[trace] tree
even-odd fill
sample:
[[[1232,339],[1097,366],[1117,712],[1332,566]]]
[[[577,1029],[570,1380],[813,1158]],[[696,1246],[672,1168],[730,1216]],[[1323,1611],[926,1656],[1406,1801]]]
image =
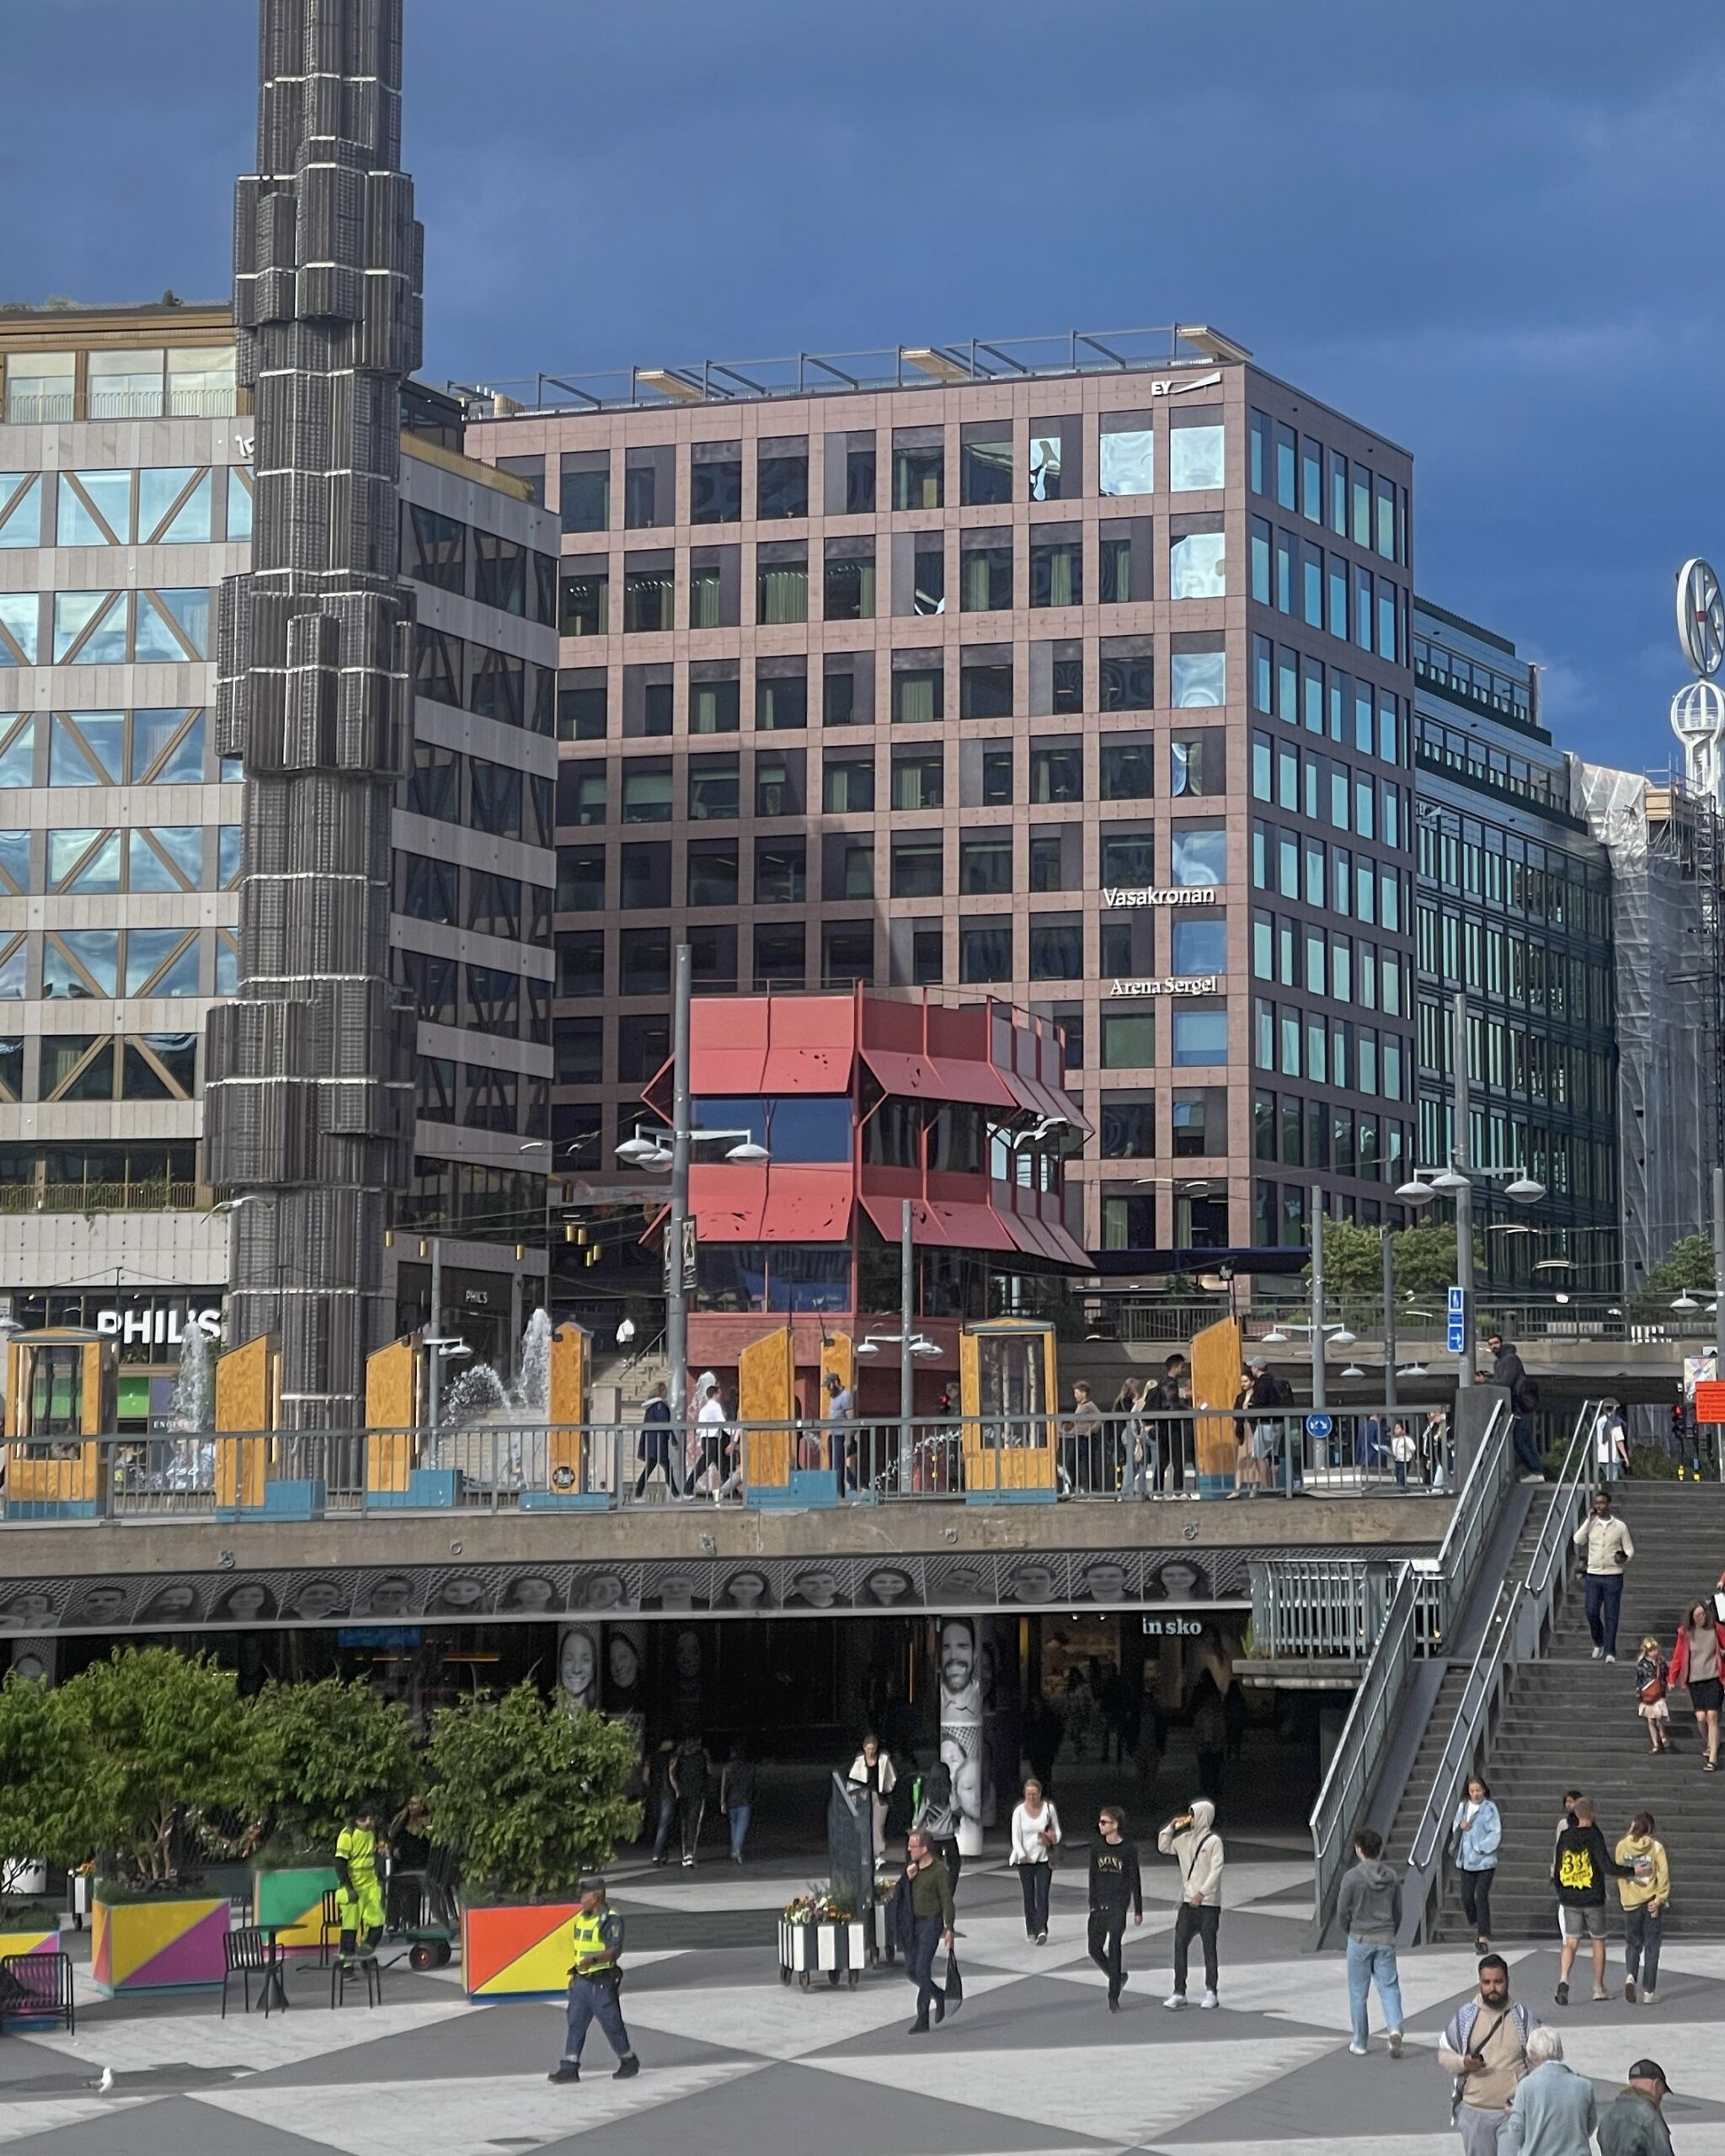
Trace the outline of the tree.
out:
[[[206,1656],[187,1656],[167,1648],[126,1648],[91,1666],[58,1690],[58,1706],[73,1742],[84,1750],[89,1844],[113,1859],[121,1878],[154,1885],[169,1880],[177,1868],[177,1842],[201,1813],[254,1804],[259,1778],[255,1725],[237,1691],[235,1673]]]
[[[435,1710],[429,1749],[435,1779],[428,1800],[433,1833],[460,1856],[469,1892],[505,1898],[567,1898],[574,1896],[583,1872],[611,1860],[618,1842],[633,1836],[639,1826],[640,1806],[625,1794],[638,1764],[636,1738],[628,1724],[609,1721],[595,1710],[548,1702],[526,1681],[501,1697],[482,1694]]]
[[[83,1734],[63,1710],[63,1693],[10,1671],[0,1684],[0,1892],[11,1892],[18,1866],[39,1861],[69,1868],[85,1861],[94,1846],[93,1815],[89,1799],[89,1753]]]
[[[1711,1294],[1715,1286],[1715,1261],[1712,1241],[1706,1234],[1696,1233],[1680,1238],[1671,1245],[1664,1257],[1648,1270],[1642,1286],[1648,1293],[1674,1295],[1680,1292],[1703,1289]]]
[[[331,1677],[316,1683],[268,1684],[252,1705],[259,1742],[259,1810],[270,1816],[275,1830],[290,1832],[319,1847],[330,1847],[361,1799],[372,1798],[383,1806],[385,1818],[414,1790],[423,1771],[406,1706],[381,1699],[364,1679]]]
[[[1326,1218],[1322,1229],[1326,1294],[1361,1299],[1381,1299],[1382,1286],[1382,1242],[1385,1229]],[[1390,1232],[1394,1283],[1398,1292],[1423,1295],[1439,1293],[1456,1278],[1455,1233],[1452,1222],[1431,1222]]]

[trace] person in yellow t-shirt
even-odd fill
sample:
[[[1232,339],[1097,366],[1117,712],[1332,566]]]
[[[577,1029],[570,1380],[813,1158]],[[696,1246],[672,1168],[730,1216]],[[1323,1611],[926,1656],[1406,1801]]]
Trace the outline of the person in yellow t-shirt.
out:
[[[1626,1835],[1616,1844],[1616,1859],[1632,1875],[1618,1878],[1619,1894],[1625,1913],[1626,1942],[1625,1999],[1634,2004],[1640,1983],[1642,2003],[1655,2004],[1664,1916],[1671,1891],[1669,1857],[1664,1845],[1656,1838],[1654,1816],[1645,1812],[1635,1815]]]

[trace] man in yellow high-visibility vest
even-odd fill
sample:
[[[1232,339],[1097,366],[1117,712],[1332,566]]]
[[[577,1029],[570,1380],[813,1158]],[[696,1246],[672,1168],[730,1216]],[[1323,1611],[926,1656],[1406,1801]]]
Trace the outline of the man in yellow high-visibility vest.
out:
[[[335,1856],[338,1877],[337,1910],[340,1930],[339,1954],[344,1965],[351,1969],[356,1958],[372,1958],[384,1928],[384,1906],[377,1863],[386,1849],[377,1835],[377,1812],[376,1805],[364,1801],[355,1810],[352,1823],[337,1837]]]
[[[619,2062],[612,2078],[629,2079],[639,2072],[639,2062],[633,2049],[620,2009],[621,1965],[624,1928],[622,1917],[608,1907],[606,1881],[595,1875],[581,1880],[579,1908],[572,1926],[573,1964],[569,1974],[567,2034],[563,2056],[548,2078],[553,2084],[578,2082],[581,2054],[589,2026],[596,2020]]]

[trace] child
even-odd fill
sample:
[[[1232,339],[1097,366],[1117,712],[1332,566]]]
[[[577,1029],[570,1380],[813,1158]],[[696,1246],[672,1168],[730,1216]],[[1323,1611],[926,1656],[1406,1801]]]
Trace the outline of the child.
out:
[[[1669,1668],[1657,1638],[1650,1636],[1642,1641],[1635,1672],[1639,1716],[1647,1724],[1652,1752],[1656,1754],[1670,1750],[1669,1705],[1666,1698]]]

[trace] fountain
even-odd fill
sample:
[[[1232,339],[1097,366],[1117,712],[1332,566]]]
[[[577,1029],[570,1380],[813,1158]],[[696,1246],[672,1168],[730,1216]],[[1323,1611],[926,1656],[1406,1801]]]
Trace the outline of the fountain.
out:
[[[462,1469],[470,1480],[485,1485],[541,1487],[544,1480],[553,1321],[542,1306],[533,1310],[523,1333],[519,1356],[519,1374],[510,1382],[490,1364],[475,1364],[454,1380],[444,1397],[437,1444],[437,1465]]]
[[[175,1435],[162,1475],[166,1488],[185,1492],[210,1492],[214,1488],[214,1364],[209,1337],[188,1313],[179,1342],[179,1365],[168,1408],[168,1424]]]

